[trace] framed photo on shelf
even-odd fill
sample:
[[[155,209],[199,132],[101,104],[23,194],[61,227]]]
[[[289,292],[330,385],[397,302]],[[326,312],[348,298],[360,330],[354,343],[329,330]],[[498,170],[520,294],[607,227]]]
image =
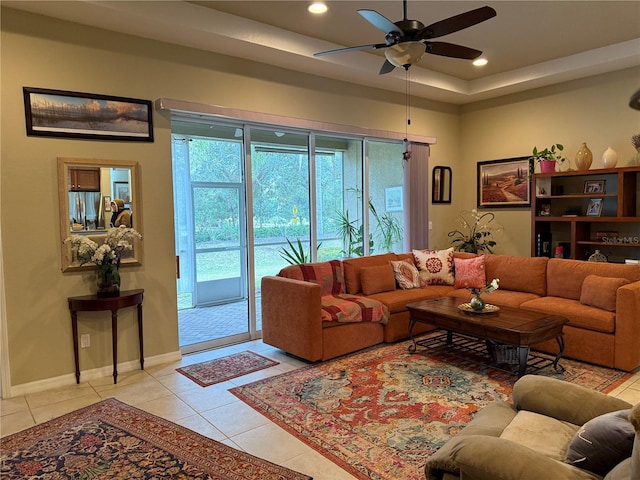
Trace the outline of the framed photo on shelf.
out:
[[[589,202],[586,213],[587,216],[600,216],[602,209],[603,199],[601,198],[592,198]]]
[[[604,194],[605,190],[606,180],[585,180],[584,191],[583,193],[588,194],[597,193]]]
[[[27,136],[63,137],[81,139],[124,141],[153,142],[152,101],[124,97],[39,88],[23,87]]]
[[[551,206],[549,203],[545,203],[540,206],[539,216],[550,216],[551,214]]]
[[[531,203],[531,183],[528,178],[530,161],[527,157],[477,162],[477,204],[479,208],[514,207],[529,207]]]

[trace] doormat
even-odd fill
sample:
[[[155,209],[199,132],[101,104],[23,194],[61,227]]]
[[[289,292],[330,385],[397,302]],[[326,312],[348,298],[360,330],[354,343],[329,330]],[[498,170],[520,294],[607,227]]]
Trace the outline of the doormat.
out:
[[[0,439],[1,461],[0,475],[3,480],[34,479],[86,479],[99,480],[169,478],[192,480],[311,480],[308,476],[232,448],[174,423],[111,398]]]
[[[517,376],[467,356],[453,353],[420,351],[416,355],[406,352],[410,342],[379,346],[323,363],[306,367],[231,389],[232,393],[256,410],[359,479],[387,479],[424,480],[424,466],[426,459],[441,447],[467,424],[479,410],[489,403],[500,400],[509,401]],[[600,391],[609,391],[630,377],[628,373],[562,358],[563,373],[558,373],[551,367],[540,370],[538,374],[559,378]]]
[[[205,387],[238,377],[279,364],[280,363],[250,351],[242,352],[188,366],[178,368],[175,370],[186,376],[201,386]]]

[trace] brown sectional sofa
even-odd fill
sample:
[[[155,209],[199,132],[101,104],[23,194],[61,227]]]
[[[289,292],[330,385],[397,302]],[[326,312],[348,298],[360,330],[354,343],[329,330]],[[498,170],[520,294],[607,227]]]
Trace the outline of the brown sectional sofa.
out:
[[[630,371],[640,366],[640,266],[589,262],[541,257],[522,257],[488,254],[485,258],[486,279],[500,278],[500,288],[483,298],[489,303],[566,316],[570,321],[565,327],[565,356],[609,367]],[[409,314],[406,308],[407,303],[443,296],[470,298],[470,293],[464,288],[457,289],[452,285],[428,285],[422,288],[403,290],[396,287],[382,291],[375,285],[390,285],[383,279],[380,267],[399,260],[413,261],[413,254],[388,253],[342,260],[345,293],[380,301],[389,311],[387,322],[366,322],[344,323],[321,320],[321,284],[285,277],[294,267],[287,267],[277,275],[262,278],[262,333],[264,342],[308,361],[326,360],[383,342],[394,342],[408,337]],[[556,352],[557,346],[554,341],[535,346],[543,351]],[[429,325],[417,324],[414,333],[426,332],[432,329]],[[456,252],[454,258],[470,258],[476,255]],[[365,295],[362,290],[377,292]]]

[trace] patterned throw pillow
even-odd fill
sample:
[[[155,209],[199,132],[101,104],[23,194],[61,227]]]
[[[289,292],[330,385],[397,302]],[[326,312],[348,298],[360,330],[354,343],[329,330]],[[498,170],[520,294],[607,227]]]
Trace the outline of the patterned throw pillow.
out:
[[[486,285],[485,260],[485,256],[480,256],[469,259],[454,258],[455,272],[455,287],[459,289],[466,288],[484,288]]]
[[[454,249],[450,248],[445,250],[412,250],[414,257],[415,263],[418,268],[420,276],[427,284],[454,285],[455,281],[453,272],[454,262]]]
[[[418,271],[415,266],[405,261],[389,261],[392,267],[394,272],[395,279],[402,290],[422,287]]]

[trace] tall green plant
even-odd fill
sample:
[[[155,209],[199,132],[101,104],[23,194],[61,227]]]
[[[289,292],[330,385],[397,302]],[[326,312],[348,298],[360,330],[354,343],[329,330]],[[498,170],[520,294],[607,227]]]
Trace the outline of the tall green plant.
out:
[[[287,238],[286,240],[289,246],[289,250],[287,247],[282,247],[279,252],[281,257],[290,264],[293,265],[307,263],[310,261],[309,255],[305,254],[303,246],[301,241],[298,236],[296,239],[296,246]],[[321,247],[322,243],[319,243],[316,250]]]

